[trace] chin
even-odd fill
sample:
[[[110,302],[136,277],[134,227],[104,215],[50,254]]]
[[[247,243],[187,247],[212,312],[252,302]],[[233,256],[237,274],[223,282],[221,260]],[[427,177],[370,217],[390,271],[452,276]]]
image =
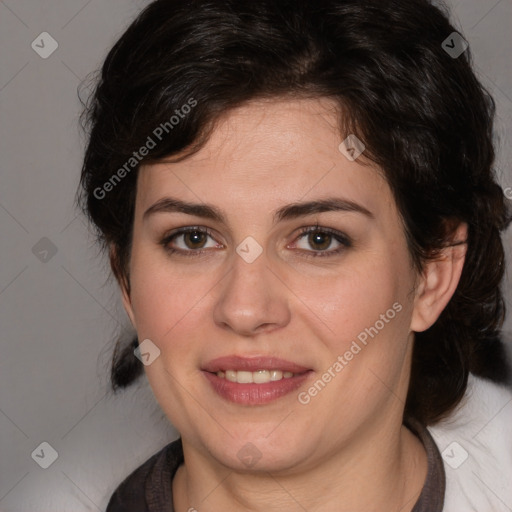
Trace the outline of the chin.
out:
[[[295,467],[299,462],[296,451],[300,443],[288,435],[270,440],[268,436],[271,429],[262,434],[238,436],[236,441],[229,436],[221,442],[212,440],[207,444],[211,455],[222,464],[235,471],[260,472],[279,472]]]

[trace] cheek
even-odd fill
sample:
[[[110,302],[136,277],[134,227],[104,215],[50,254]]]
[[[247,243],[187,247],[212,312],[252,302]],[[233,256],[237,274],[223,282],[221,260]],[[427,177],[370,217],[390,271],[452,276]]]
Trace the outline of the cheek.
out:
[[[400,302],[402,306],[406,293],[408,277],[404,272],[398,272],[393,257],[377,256],[357,257],[340,268],[339,272],[333,273],[328,277],[316,278],[311,277],[298,280],[293,285],[293,291],[315,315],[318,323],[324,324],[328,339],[340,350],[366,328],[373,326],[379,320],[380,316],[391,310],[386,317],[395,317],[392,307],[395,302]]]
[[[157,250],[136,243],[135,236],[131,262],[131,301],[139,336],[150,338],[161,343],[167,339],[177,326],[181,319],[193,313],[194,306],[208,290],[207,283],[191,276],[189,272],[176,272],[170,262]]]
[[[357,423],[369,411],[377,410],[389,397],[389,388],[398,383],[401,378],[406,360],[411,309],[407,283],[410,277],[406,272],[398,273],[393,261],[380,258],[376,261],[342,272],[338,277],[325,281],[321,287],[309,288],[309,293],[304,301],[315,313],[315,335],[321,343],[316,345],[314,353],[319,354],[319,379],[329,383],[326,392],[322,392],[314,406],[321,410],[328,404],[338,404],[329,414],[351,418]],[[307,290],[303,282],[303,288],[296,293],[305,297]]]
[[[207,296],[212,287],[207,278],[193,277],[170,272],[146,271],[134,276],[132,291],[132,303],[139,334],[148,337],[152,337],[164,343],[174,335],[181,325],[189,325],[197,321],[202,300]]]

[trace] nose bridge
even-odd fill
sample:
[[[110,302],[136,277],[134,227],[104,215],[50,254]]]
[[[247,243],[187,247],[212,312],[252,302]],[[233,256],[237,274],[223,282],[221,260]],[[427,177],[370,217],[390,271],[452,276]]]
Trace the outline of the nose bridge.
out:
[[[276,327],[287,322],[289,318],[287,300],[284,288],[271,269],[267,256],[259,244],[260,250],[252,240],[244,240],[237,248],[233,256],[231,269],[225,277],[214,308],[214,319],[217,324],[222,325],[240,333],[249,334],[256,332],[264,326],[274,325]]]

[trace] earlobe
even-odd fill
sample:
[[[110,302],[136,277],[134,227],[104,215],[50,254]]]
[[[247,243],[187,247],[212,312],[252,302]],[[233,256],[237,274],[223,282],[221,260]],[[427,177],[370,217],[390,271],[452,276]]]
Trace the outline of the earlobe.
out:
[[[435,323],[451,299],[458,285],[463,268],[467,249],[467,224],[461,223],[454,232],[452,238],[453,242],[447,247],[442,250],[436,259],[426,262],[424,270],[420,278],[416,291],[414,308],[411,323],[411,331],[420,332],[427,330]]]

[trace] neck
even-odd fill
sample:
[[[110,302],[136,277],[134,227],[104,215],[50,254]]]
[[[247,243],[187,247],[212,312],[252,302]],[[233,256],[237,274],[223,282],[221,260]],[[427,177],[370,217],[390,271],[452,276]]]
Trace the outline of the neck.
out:
[[[372,436],[368,438],[369,432],[360,432],[351,442],[311,465],[305,465],[299,470],[290,471],[242,473],[234,471],[205,456],[203,451],[196,450],[183,439],[183,445],[186,464],[180,467],[173,481],[174,504],[176,512],[185,512],[195,509],[199,512],[206,512],[222,510],[240,510],[250,512],[271,512],[283,510],[341,512],[360,510],[380,512],[384,503],[387,510],[411,511],[422,489],[427,473],[427,460],[425,451],[420,441],[403,425],[399,424],[390,430],[389,425],[371,429]]]

